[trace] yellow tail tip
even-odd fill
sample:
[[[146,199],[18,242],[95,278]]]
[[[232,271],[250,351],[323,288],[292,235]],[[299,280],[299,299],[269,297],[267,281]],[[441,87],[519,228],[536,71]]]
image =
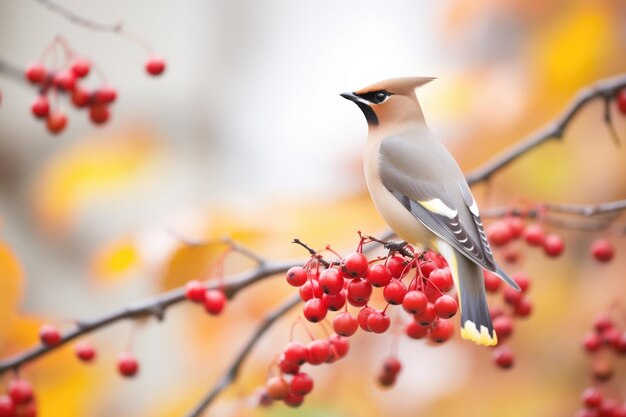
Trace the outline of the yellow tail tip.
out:
[[[490,336],[489,331],[485,326],[481,325],[479,332],[475,323],[469,320],[466,320],[461,329],[461,338],[472,341],[478,345],[487,346],[493,346],[497,345],[497,337],[495,329]]]

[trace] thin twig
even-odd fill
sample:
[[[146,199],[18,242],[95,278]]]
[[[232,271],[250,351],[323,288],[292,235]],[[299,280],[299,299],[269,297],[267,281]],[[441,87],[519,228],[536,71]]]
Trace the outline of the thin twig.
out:
[[[621,211],[626,210],[626,199],[602,203],[595,205],[572,204],[556,203],[544,203],[529,209],[525,209],[506,207],[502,207],[486,209],[481,211],[481,216],[487,218],[493,218],[504,217],[508,215],[523,217],[535,218],[546,212],[562,213],[587,217],[602,215],[606,215]]]
[[[295,294],[274,310],[267,314],[243,347],[239,353],[218,382],[207,394],[185,417],[199,417],[215,399],[219,394],[234,382],[244,361],[261,338],[271,327],[275,322],[283,316],[290,310],[301,302],[299,295]]]
[[[592,87],[587,87],[581,90],[575,98],[557,118],[545,127],[527,137],[506,150],[466,176],[467,181],[471,185],[479,182],[488,180],[493,174],[523,155],[551,139],[559,139],[563,137],[566,129],[577,114],[591,101],[598,98],[603,98],[610,101],[615,97],[618,91],[626,87],[626,75],[621,75],[616,77],[599,81]],[[610,130],[612,124],[607,122]],[[606,120],[606,110],[605,112],[605,122]]]
[[[123,27],[121,22],[113,24],[106,24],[94,21],[90,19],[77,14],[71,10],[51,0],[35,0],[43,5],[53,12],[63,17],[73,23],[87,28],[92,30],[104,32],[118,33],[122,31]]]
[[[319,262],[327,268],[330,268],[331,264],[322,258],[317,251],[313,249],[309,246],[297,238],[293,238],[292,242],[301,246],[307,250],[311,255],[317,258]]]

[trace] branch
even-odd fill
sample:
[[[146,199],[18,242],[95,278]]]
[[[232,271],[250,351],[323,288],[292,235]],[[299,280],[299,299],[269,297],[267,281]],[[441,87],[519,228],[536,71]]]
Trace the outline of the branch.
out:
[[[166,310],[170,307],[186,300],[184,287],[180,287],[170,291],[123,308],[111,311],[90,321],[79,321],[76,328],[63,334],[59,343],[51,346],[41,344],[14,356],[0,361],[0,375],[12,369],[17,370],[21,365],[34,360],[54,350],[83,335],[122,320],[129,320],[152,316],[163,321]],[[227,280],[223,283],[216,282],[207,285],[207,289],[219,288],[223,290],[228,299],[232,298],[241,290],[263,279],[285,271],[294,266],[303,264],[303,261],[265,262],[259,265],[253,270]]]
[[[301,302],[299,295],[295,294],[274,310],[266,315],[264,319],[257,328],[219,381],[206,395],[185,417],[199,417],[221,392],[227,388],[237,377],[242,364],[257,343],[276,321]]]
[[[120,22],[113,24],[105,24],[97,22],[79,15],[67,8],[51,0],[35,0],[43,5],[51,11],[63,17],[72,23],[96,31],[118,33],[122,31],[122,23]]]
[[[626,87],[626,74],[617,77],[599,81],[593,86],[582,89],[561,115],[542,129],[527,137],[469,174],[465,177],[470,185],[487,180],[495,173],[528,152],[551,139],[561,139],[570,123],[574,118],[588,103],[597,98],[603,99],[605,103],[604,119],[614,140],[619,144],[610,116],[609,105],[616,95],[618,91]]]
[[[587,231],[597,231],[607,229],[622,211],[626,210],[626,199],[592,205],[552,203],[539,204],[529,209],[503,207],[487,209],[482,212],[483,218],[501,218],[509,215],[534,219],[540,218],[556,227],[567,229],[573,229]],[[549,214],[577,216],[586,218],[594,221],[586,223],[577,223],[552,216]]]

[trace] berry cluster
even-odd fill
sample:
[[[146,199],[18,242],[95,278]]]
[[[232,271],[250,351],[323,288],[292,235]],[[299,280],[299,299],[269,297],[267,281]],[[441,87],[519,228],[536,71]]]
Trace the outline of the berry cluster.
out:
[[[92,72],[92,63],[87,59],[76,54],[70,47],[67,41],[61,37],[57,37],[44,53],[41,60],[30,64],[25,70],[24,75],[27,80],[38,87],[38,94],[31,106],[31,112],[37,119],[44,120],[49,133],[57,134],[64,130],[68,122],[68,116],[58,105],[59,96],[67,95],[72,105],[77,109],[87,109],[90,121],[96,125],[104,124],[109,120],[111,115],[109,107],[117,99],[117,91],[112,87],[104,84],[96,88],[88,89],[82,81]],[[165,60],[153,55],[146,63],[145,67],[148,74],[156,76],[164,72],[165,68]],[[50,53],[54,53],[56,49],[60,49],[64,58],[62,66],[47,67],[44,62]],[[97,70],[98,75],[103,79],[102,74]]]
[[[37,413],[37,410],[34,393],[30,383],[23,379],[15,378],[9,382],[6,394],[0,395],[0,417],[36,417]]]
[[[208,314],[215,315],[219,315],[225,307],[227,298],[223,290],[217,289],[211,289],[207,290],[204,284],[197,280],[192,280],[187,283],[185,289],[185,295],[188,300],[197,303],[202,303]]]
[[[349,348],[349,342],[347,338],[334,334],[326,340],[314,339],[306,346],[300,342],[292,341],[285,347],[277,363],[278,374],[269,378],[264,389],[260,392],[261,404],[268,405],[273,401],[282,401],[290,407],[298,407],[303,403],[304,397],[313,390],[314,382],[310,375],[302,371],[301,367],[306,364],[313,365],[320,365],[324,363],[333,363],[347,355]]]
[[[533,305],[527,294],[530,287],[530,279],[526,274],[519,272],[512,275],[513,280],[518,284],[521,290],[519,292],[512,288],[503,284],[501,279],[496,275],[488,271],[484,271],[484,276],[485,288],[488,293],[497,294],[501,294],[503,303],[499,306],[491,302],[489,309],[494,329],[497,335],[499,344],[493,351],[492,357],[496,365],[504,369],[508,369],[512,367],[514,363],[514,355],[510,348],[502,343],[510,338],[514,331],[514,320],[531,316]]]
[[[608,313],[601,313],[596,318],[593,325],[593,330],[585,335],[583,341],[583,348],[593,359],[591,375],[595,383],[584,390],[582,394],[583,409],[577,410],[576,417],[626,417],[626,402],[622,399],[611,398],[607,394],[613,391],[605,391],[601,385],[608,382],[613,378],[615,372],[614,359],[626,357],[626,329],[618,327]]]
[[[554,233],[546,233],[542,225],[537,223],[526,225],[522,218],[514,216],[510,216],[503,219],[492,222],[487,228],[486,233],[491,245],[495,247],[502,247],[515,240],[522,239],[530,246],[535,247],[541,247],[546,255],[550,257],[557,257],[561,255],[565,249],[565,245],[562,237]],[[514,262],[520,255],[515,251],[508,251],[505,255],[507,261]]]
[[[314,323],[323,320],[329,311],[342,311],[333,318],[333,328],[337,334],[347,337],[351,336],[360,328],[364,331],[380,334],[385,332],[391,327],[391,319],[387,311],[390,305],[398,305],[412,318],[406,328],[406,333],[410,338],[419,339],[427,336],[432,340],[439,343],[447,341],[453,334],[453,325],[447,320],[456,314],[458,307],[456,299],[446,293],[452,289],[453,281],[445,260],[439,255],[431,251],[427,251],[420,254],[413,254],[411,248],[407,245],[405,255],[391,253],[386,257],[369,260],[358,250],[326,268],[322,268],[314,256],[305,266],[291,268],[287,273],[286,279],[289,284],[298,287],[300,296],[304,302],[303,314],[306,319]],[[373,308],[369,304],[374,288],[381,288],[385,306],[380,309]],[[358,308],[358,314],[353,314],[348,311],[348,305]]]

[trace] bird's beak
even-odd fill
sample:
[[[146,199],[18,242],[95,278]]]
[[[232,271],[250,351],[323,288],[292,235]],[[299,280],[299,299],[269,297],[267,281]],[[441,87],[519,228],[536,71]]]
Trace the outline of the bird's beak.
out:
[[[357,97],[354,93],[346,92],[345,93],[341,93],[340,96],[348,100],[355,102],[359,101],[359,97]]]

